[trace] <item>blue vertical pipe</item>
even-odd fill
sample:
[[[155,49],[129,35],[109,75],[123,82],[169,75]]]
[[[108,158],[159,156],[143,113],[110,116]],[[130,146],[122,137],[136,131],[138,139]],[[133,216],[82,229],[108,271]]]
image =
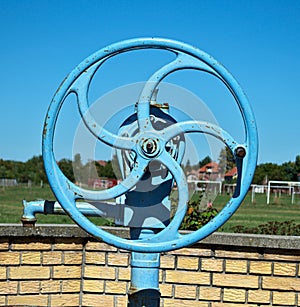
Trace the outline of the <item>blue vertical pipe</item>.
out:
[[[132,252],[131,257],[131,283],[130,288],[128,294],[128,307],[159,307],[160,305],[159,275],[160,259],[160,253],[148,253]],[[131,228],[131,238],[134,239],[144,239],[152,235],[153,235],[153,231],[147,229]]]

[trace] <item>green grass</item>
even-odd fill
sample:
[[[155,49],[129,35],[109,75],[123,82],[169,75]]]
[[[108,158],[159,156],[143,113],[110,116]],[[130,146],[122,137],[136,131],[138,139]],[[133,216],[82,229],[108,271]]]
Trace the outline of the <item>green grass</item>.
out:
[[[294,220],[295,222],[300,224],[300,201],[299,194],[292,206],[290,196],[283,195],[279,198],[271,197],[271,202],[268,206],[266,203],[266,195],[256,194],[254,204],[251,203],[251,195],[249,193],[238,210],[228,222],[222,227],[221,231],[230,232],[232,227],[239,225],[250,227],[257,227],[258,225],[266,223],[270,221],[276,221],[281,222],[289,220]],[[45,184],[44,188],[37,186],[33,186],[29,188],[25,186],[9,187],[4,188],[0,186],[0,223],[19,223],[23,212],[22,201],[24,199],[28,201],[42,199],[53,200],[55,199],[49,187]],[[53,215],[43,215],[39,214],[37,217],[37,222],[43,224],[47,223],[56,224],[73,224],[72,220],[67,216]],[[220,211],[230,197],[227,195],[219,195],[214,202],[214,206]],[[91,220],[98,225],[102,225],[107,224],[107,220],[100,218],[92,218]]]
[[[283,195],[279,198],[271,197],[269,206],[266,203],[266,194],[256,194],[255,199],[253,203],[251,201],[251,193],[248,194],[241,205],[237,211],[223,226],[221,230],[225,232],[230,232],[232,227],[239,225],[242,225],[248,227],[253,227],[273,221],[282,222],[286,221],[293,220],[300,225],[300,217],[299,213],[300,207],[300,201],[299,197],[295,199],[294,204],[291,204],[291,196]],[[219,210],[221,210],[226,202],[226,196],[218,196],[214,203],[215,207]]]
[[[35,186],[29,187],[25,186],[7,187],[0,187],[0,223],[20,223],[20,219],[23,213],[23,207],[22,202],[25,198],[26,201],[41,200],[56,200],[49,186],[45,185],[42,189],[40,186]],[[74,224],[74,222],[70,219],[68,215],[49,215],[37,214],[37,223],[42,224]],[[108,223],[108,221],[102,218],[90,218],[94,223],[100,226]]]

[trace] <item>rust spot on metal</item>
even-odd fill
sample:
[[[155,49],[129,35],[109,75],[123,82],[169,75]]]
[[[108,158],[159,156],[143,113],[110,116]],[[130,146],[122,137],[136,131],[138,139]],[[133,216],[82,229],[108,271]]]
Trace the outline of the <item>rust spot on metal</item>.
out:
[[[43,137],[45,137],[47,133],[47,126],[48,126],[47,122],[46,122],[43,129]]]
[[[80,194],[76,192],[74,192],[74,195],[79,198],[83,198],[83,195]]]
[[[246,154],[246,152],[245,148],[242,147],[238,147],[235,152],[236,156],[240,158],[244,158]]]
[[[128,295],[131,295],[139,291],[140,290],[136,287],[131,285],[130,289],[128,291]]]
[[[21,220],[23,227],[35,227],[35,224],[37,220],[28,220],[25,218],[21,218]]]
[[[167,103],[160,104],[158,103],[152,103],[151,101],[151,107],[154,107],[162,109],[167,109],[168,111],[169,107],[169,104]]]

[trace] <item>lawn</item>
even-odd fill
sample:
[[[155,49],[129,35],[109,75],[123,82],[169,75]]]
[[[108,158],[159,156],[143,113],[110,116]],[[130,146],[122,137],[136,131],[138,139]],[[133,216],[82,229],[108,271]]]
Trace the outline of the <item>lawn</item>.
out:
[[[254,203],[251,203],[251,194],[249,193],[238,210],[230,220],[222,227],[221,231],[230,232],[232,227],[238,225],[242,225],[250,227],[254,227],[272,221],[276,221],[281,222],[289,220],[293,220],[300,224],[300,198],[295,198],[293,206],[291,203],[291,196],[283,195],[279,198],[271,197],[271,202],[268,206],[266,203],[266,194],[256,194]],[[0,187],[0,223],[19,223],[22,215],[22,200],[25,199],[28,201],[42,199],[53,200],[55,199],[49,187],[46,184],[43,188],[36,186],[29,187],[25,186],[9,187]],[[38,223],[64,224],[73,223],[68,216],[50,215],[42,215],[37,215]],[[220,210],[229,199],[229,195],[219,195],[215,200],[213,206]],[[93,218],[93,221],[98,225],[102,225],[108,222],[101,218]]]
[[[237,211],[227,223],[222,227],[222,231],[229,232],[232,227],[239,225],[250,227],[257,227],[258,225],[273,221],[281,222],[293,220],[300,225],[300,202],[299,195],[295,200],[293,205],[291,202],[291,196],[283,195],[279,198],[275,198],[273,194],[269,205],[266,204],[266,194],[256,194],[255,199],[253,203],[251,201],[251,193],[248,194],[241,205]],[[219,210],[222,208],[225,202],[225,196],[218,196],[214,203],[216,208]]]
[[[24,198],[26,201],[41,200],[56,200],[49,186],[45,185],[42,189],[40,186],[31,186],[33,187],[21,186],[0,188],[0,223],[20,223],[20,219],[23,213],[23,207],[22,202]],[[75,224],[67,215],[49,215],[37,214],[37,223],[42,224]],[[108,223],[108,221],[102,218],[90,218],[94,223],[100,226]]]

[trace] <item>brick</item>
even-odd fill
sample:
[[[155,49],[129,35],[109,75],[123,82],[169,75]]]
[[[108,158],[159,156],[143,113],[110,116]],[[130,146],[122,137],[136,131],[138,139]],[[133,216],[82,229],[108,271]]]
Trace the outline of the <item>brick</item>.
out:
[[[210,273],[202,272],[181,271],[168,271],[170,270],[166,271],[166,282],[169,283],[173,283],[190,284],[194,284],[209,285],[210,283]]]
[[[0,250],[8,250],[9,248],[9,244],[8,240],[4,238],[0,238]]]
[[[251,261],[250,264],[250,274],[268,275],[270,275],[272,271],[272,262],[258,261]]]
[[[55,238],[54,250],[82,250],[83,248],[83,243],[82,239],[78,238]]]
[[[260,290],[249,290],[248,293],[248,302],[251,303],[269,304],[270,302],[270,291]]]
[[[161,297],[172,297],[173,295],[173,285],[171,284],[161,284],[160,287]]]
[[[41,293],[56,293],[60,292],[61,287],[61,283],[60,280],[49,280],[45,281],[41,281]]]
[[[42,255],[42,261],[43,265],[53,265],[62,264],[62,252],[60,251],[51,251],[49,252],[43,252]]]
[[[89,241],[88,243],[87,241],[86,248],[85,246],[86,251],[97,251],[112,252],[116,252],[117,250],[117,248],[102,242],[95,242]]]
[[[126,294],[127,292],[127,284],[126,282],[114,281],[106,281],[105,286],[105,293],[116,294]]]
[[[245,302],[246,295],[246,291],[241,289],[229,289],[225,288],[224,291],[223,298],[224,302],[238,302],[240,303]]]
[[[83,291],[88,292],[100,293],[104,292],[104,281],[102,280],[84,280],[83,287]]]
[[[176,299],[166,299],[168,298],[164,299],[164,307],[208,307],[209,305],[208,303],[197,301],[188,300]]]
[[[250,304],[242,304],[230,303],[226,302],[226,303],[213,302],[211,305],[211,307],[258,307],[258,305]]]
[[[259,259],[260,257],[259,253],[255,252],[234,251],[218,250],[216,250],[215,253],[215,257],[220,258],[225,258],[244,259]]]
[[[40,281],[20,281],[20,288],[19,293],[22,294],[37,294],[39,293],[41,288],[40,285]]]
[[[295,306],[295,301],[296,303],[295,297],[295,293],[293,292],[275,292],[274,290],[273,295],[273,305],[288,306]]]
[[[113,266],[122,266],[127,267],[129,263],[129,254],[121,253],[109,253],[108,256],[108,265]]]
[[[189,248],[181,248],[181,249],[170,252],[168,253],[171,255],[188,256],[189,256],[208,257],[212,255],[212,253],[211,249],[190,248]]]
[[[247,260],[235,260],[227,259],[225,263],[225,271],[231,273],[239,273],[243,274],[247,273]]]
[[[104,265],[105,263],[105,252],[86,252],[85,255],[85,263],[88,264],[93,264]]]
[[[202,259],[201,264],[201,270],[204,271],[221,272],[223,271],[223,260],[217,259]]]
[[[221,298],[221,290],[220,288],[212,287],[200,287],[200,289],[199,298],[202,300],[215,301],[219,301]]]
[[[85,278],[89,278],[106,279],[111,280],[115,279],[116,276],[114,267],[98,266],[85,266],[84,272],[84,276]]]
[[[63,280],[62,283],[62,292],[65,293],[75,293],[80,292],[81,285],[81,281],[79,280]]]
[[[22,306],[26,305],[33,306],[48,306],[48,296],[46,295],[23,295],[19,296],[9,296],[7,297],[8,303],[8,305],[18,305]]]
[[[164,274],[163,270],[159,270],[159,283],[162,283],[164,278]]]
[[[175,267],[175,256],[167,255],[165,255],[161,257],[161,261],[160,268],[163,269],[174,269]]]
[[[77,307],[80,305],[79,302],[79,294],[53,294],[50,296],[51,300],[51,306],[64,306],[73,307],[73,306]]]
[[[31,265],[36,264],[41,264],[41,253],[39,252],[33,252],[29,251],[31,252],[22,252],[22,264],[29,264]]]
[[[270,289],[270,290],[274,289],[278,290],[295,291],[300,291],[300,279],[291,278],[285,277],[266,277],[264,276],[262,280],[262,288],[265,289]]]
[[[119,268],[118,271],[118,280],[123,280],[130,281],[131,279],[131,272],[130,268]]]
[[[98,294],[83,294],[82,297],[82,305],[87,307],[91,306],[95,307],[96,306],[105,306],[109,307],[110,306],[114,306],[114,297],[112,296],[107,296],[109,295],[102,296]],[[125,307],[124,305],[123,307]]]
[[[182,285],[175,285],[175,298],[188,299],[196,299],[196,286]]]
[[[121,253],[126,253],[130,255],[131,254],[128,250],[122,249],[117,249],[117,251],[119,251]]]
[[[198,270],[199,264],[199,258],[197,257],[178,257],[177,262],[177,267],[178,269],[191,270]]]
[[[0,265],[19,265],[20,263],[20,253],[18,252],[0,252]]]
[[[64,264],[67,265],[81,265],[82,263],[82,259],[83,257],[82,252],[78,252],[70,251],[71,252],[67,251],[69,252],[64,252]]]
[[[274,275],[283,276],[296,276],[296,264],[294,263],[280,263],[276,262],[278,263],[274,263]]]
[[[128,305],[128,301],[127,296],[115,296],[116,306],[117,307],[126,307]]]
[[[258,276],[251,276],[235,274],[223,274],[215,273],[213,276],[213,285],[216,286],[226,287],[243,288],[258,288]]]
[[[23,250],[27,251],[40,250],[51,250],[51,241],[44,238],[42,241],[35,240],[28,238],[23,238],[22,240],[18,240],[14,241],[11,245],[11,249],[14,250]]]
[[[53,269],[53,278],[56,279],[68,279],[77,278],[81,278],[81,266],[54,266]]]
[[[275,254],[266,252],[264,255],[264,259],[268,260],[279,261],[287,261],[300,262],[300,255],[296,255],[294,254],[290,255],[286,254]]]
[[[35,280],[49,279],[50,277],[50,269],[49,267],[35,266],[22,266],[20,267],[11,267],[9,273],[10,279],[15,280]]]
[[[6,280],[7,279],[6,272],[6,267],[0,267],[0,280]]]
[[[4,295],[11,294],[17,294],[18,288],[18,282],[14,281],[1,281],[0,284],[0,294],[6,294]]]
[[[6,306],[6,297],[4,296],[0,296],[0,306]]]

